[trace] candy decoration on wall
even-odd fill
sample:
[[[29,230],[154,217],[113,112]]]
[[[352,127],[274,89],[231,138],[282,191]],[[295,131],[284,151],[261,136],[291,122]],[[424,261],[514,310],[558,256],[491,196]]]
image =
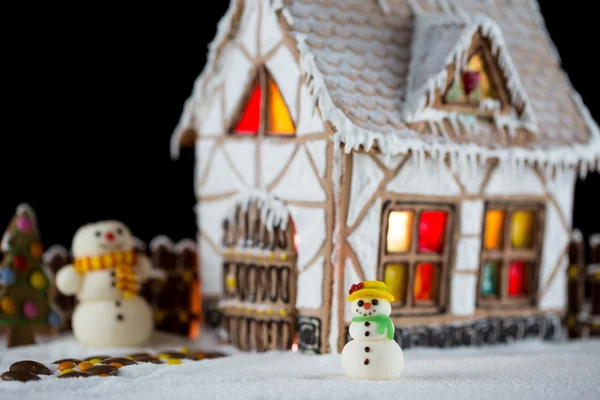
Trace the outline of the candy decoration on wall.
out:
[[[51,281],[42,267],[41,258],[43,251],[35,214],[32,208],[26,204],[22,204],[17,207],[16,213],[4,234],[2,251],[3,255],[0,265],[0,325],[7,328],[8,338],[7,343],[8,347],[30,344],[34,344],[34,331],[38,328],[54,327],[60,325],[60,317],[48,296],[49,285]]]
[[[403,370],[404,362],[402,350],[394,338],[394,326],[390,316],[392,308],[390,303],[394,301],[394,296],[389,292],[385,283],[378,281],[365,281],[354,285],[350,288],[347,300],[352,302],[351,310],[353,317],[349,329],[349,333],[353,340],[349,341],[342,350],[342,366],[346,374],[353,379],[372,380],[390,380],[398,378]]]

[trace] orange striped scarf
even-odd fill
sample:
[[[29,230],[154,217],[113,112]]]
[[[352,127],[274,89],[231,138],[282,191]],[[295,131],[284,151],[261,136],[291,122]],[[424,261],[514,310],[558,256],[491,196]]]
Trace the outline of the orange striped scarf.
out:
[[[74,258],[74,268],[78,273],[83,274],[88,271],[93,271],[111,269],[116,270],[116,287],[123,292],[124,297],[133,297],[137,295],[139,288],[136,275],[134,269],[136,262],[136,255],[134,251],[127,251],[123,252],[115,252],[97,256],[81,257]]]

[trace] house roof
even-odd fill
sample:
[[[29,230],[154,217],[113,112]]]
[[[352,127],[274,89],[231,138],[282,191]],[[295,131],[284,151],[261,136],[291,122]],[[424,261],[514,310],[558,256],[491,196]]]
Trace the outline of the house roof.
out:
[[[300,68],[309,80],[309,86],[324,118],[337,129],[333,139],[344,144],[346,150],[376,147],[383,153],[425,152],[439,156],[468,157],[479,160],[495,157],[520,163],[532,163],[553,167],[558,165],[579,166],[583,170],[598,168],[600,161],[600,130],[561,68],[558,54],[546,30],[536,0],[487,0],[271,0],[271,7],[283,15],[288,30],[296,41],[300,56]],[[442,86],[447,81],[446,64],[460,62],[459,56],[468,47],[470,39],[478,29],[488,36],[505,76],[513,104],[524,106],[520,117],[498,118],[495,127],[485,126],[467,115],[434,112],[423,107],[431,90]],[[207,66],[198,80],[173,137],[173,149],[176,153],[178,143],[194,117],[202,118],[201,108],[191,103],[210,100],[201,95],[210,93],[208,76],[218,73],[218,54],[228,39],[244,1],[232,0],[230,9],[219,25],[217,37],[211,45]],[[514,129],[525,126],[533,135],[528,142],[518,141],[512,136]],[[461,134],[449,135],[444,128],[445,119]]]

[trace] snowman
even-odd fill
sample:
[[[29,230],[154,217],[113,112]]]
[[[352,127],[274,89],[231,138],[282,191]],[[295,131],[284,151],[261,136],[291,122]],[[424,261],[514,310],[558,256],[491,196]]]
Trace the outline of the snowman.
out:
[[[348,376],[355,379],[372,380],[391,380],[399,377],[403,369],[404,361],[402,350],[394,338],[394,326],[390,317],[391,311],[391,303],[395,298],[388,292],[385,283],[378,281],[365,281],[351,286],[347,300],[352,302],[352,312],[353,316],[349,331],[352,340],[345,345],[342,351],[341,360],[343,369]]]
[[[75,295],[79,300],[72,317],[72,326],[74,335],[79,342],[87,346],[101,347],[139,346],[148,341],[154,329],[153,313],[149,304],[137,294],[143,283],[152,278],[164,279],[164,273],[153,268],[149,259],[145,255],[136,254],[132,235],[127,226],[118,221],[111,220],[88,224],[79,228],[72,241],[73,264],[62,267],[56,275],[56,286],[61,293],[68,296]]]

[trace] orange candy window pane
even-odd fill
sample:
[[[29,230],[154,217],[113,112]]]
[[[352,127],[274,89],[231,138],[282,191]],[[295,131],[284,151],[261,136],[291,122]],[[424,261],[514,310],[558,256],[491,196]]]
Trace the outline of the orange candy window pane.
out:
[[[386,266],[384,277],[384,281],[386,285],[388,290],[394,297],[394,302],[404,303],[406,299],[406,293],[408,277],[407,264],[390,264]]]
[[[279,89],[273,80],[269,78],[268,85],[268,132],[277,135],[294,135],[295,131],[290,114]]]
[[[260,111],[262,99],[262,94],[258,83],[254,88],[248,100],[244,110],[236,128],[234,133],[241,135],[255,135],[259,132],[260,118]]]
[[[525,295],[527,295],[527,263],[519,261],[511,262],[509,269],[508,288],[509,296],[514,297]]]
[[[485,230],[485,234],[484,238],[485,248],[493,250],[496,249],[500,249],[503,245],[504,220],[505,216],[505,212],[501,210],[491,210],[486,213]]]
[[[421,263],[423,264],[418,264],[415,270],[414,285],[413,289],[414,299],[417,301],[434,301],[437,297],[437,267],[432,263]]]
[[[516,211],[512,214],[511,223],[511,242],[513,247],[518,248],[531,248],[533,244],[533,236],[535,215],[533,211]]]
[[[425,211],[421,213],[419,224],[419,235],[418,246],[419,252],[425,252],[442,253],[444,248],[444,243],[447,220],[447,213],[442,211]]]
[[[414,214],[410,211],[392,211],[389,215],[388,220],[387,243],[387,252],[392,253],[401,253],[409,251],[411,245],[412,227]]]

